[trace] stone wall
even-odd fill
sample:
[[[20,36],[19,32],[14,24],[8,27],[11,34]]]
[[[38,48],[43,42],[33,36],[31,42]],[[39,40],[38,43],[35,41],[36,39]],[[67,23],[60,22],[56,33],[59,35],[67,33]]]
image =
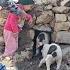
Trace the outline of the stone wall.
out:
[[[52,41],[54,41],[60,43],[69,43],[70,45],[70,34],[69,36],[70,32],[70,17],[69,19],[70,15],[70,7],[66,6],[63,5],[67,5],[65,4],[69,2],[69,0],[65,1],[66,0],[61,1],[63,0],[42,0],[44,1],[41,0],[40,4],[39,2],[35,2],[39,4],[39,5],[34,8],[36,12],[35,11],[35,16],[33,17],[36,17],[34,28],[40,30],[45,30],[46,31],[50,25],[54,31],[53,32],[52,37]]]
[[[3,35],[3,31],[4,23],[6,20],[8,11],[7,10],[4,10],[0,11],[0,45],[1,47],[4,42]]]

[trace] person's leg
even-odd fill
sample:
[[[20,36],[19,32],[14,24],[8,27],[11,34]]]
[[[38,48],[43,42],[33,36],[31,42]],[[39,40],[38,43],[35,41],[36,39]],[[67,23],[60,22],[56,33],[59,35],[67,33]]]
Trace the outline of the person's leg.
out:
[[[4,31],[4,36],[5,46],[5,50],[3,56],[13,56],[18,47],[18,36],[15,40],[15,37],[13,37],[13,33],[11,31],[5,30]]]

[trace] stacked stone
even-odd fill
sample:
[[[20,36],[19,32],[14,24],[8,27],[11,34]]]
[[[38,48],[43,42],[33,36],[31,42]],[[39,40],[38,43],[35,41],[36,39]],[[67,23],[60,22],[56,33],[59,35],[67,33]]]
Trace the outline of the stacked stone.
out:
[[[63,6],[59,6],[60,4],[60,0],[42,0],[44,1],[41,0],[40,4],[38,3],[40,2],[36,2],[40,5],[37,6],[36,5],[35,12],[36,16],[35,14],[36,19],[34,24],[34,28],[40,30],[44,30],[45,31],[51,28],[48,27],[51,26],[52,27],[54,31],[52,35],[52,40],[59,43],[69,43],[70,45],[70,14],[69,10],[70,12],[70,7]],[[43,6],[42,4],[43,2]]]
[[[7,10],[3,10],[1,11],[0,12],[0,44],[1,46],[4,42],[3,37],[3,29],[4,23],[6,19],[7,15]]]

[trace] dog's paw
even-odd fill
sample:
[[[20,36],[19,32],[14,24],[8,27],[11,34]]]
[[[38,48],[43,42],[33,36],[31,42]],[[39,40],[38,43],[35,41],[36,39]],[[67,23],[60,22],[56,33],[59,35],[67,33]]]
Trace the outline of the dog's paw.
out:
[[[39,64],[38,67],[41,67],[41,64]]]

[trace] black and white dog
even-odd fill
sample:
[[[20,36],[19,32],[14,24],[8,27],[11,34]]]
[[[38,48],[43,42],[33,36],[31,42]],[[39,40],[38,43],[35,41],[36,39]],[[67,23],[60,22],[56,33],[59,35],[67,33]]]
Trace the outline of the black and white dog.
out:
[[[46,63],[47,69],[48,70],[50,70],[50,65],[54,63],[55,61],[57,64],[57,69],[55,70],[59,70],[61,64],[62,58],[62,52],[60,46],[54,43],[50,44],[44,44],[43,48],[41,52],[42,52],[43,60],[42,58],[39,64],[39,67],[42,66],[43,63]],[[38,44],[41,46],[42,44],[43,43]]]
[[[36,54],[38,54],[38,53],[42,55],[41,52],[41,51],[43,47],[43,45],[47,43],[48,45],[49,41],[49,37],[47,33],[43,32],[39,33],[39,34],[36,39]]]
[[[41,49],[43,48],[43,44],[46,44],[47,42],[47,44],[51,42],[51,33],[50,32],[48,33],[45,31],[35,30],[35,35],[33,41],[34,42],[33,49],[33,55],[36,55],[37,54],[36,50],[37,51],[41,54]],[[40,44],[43,43],[40,47],[39,43]]]

